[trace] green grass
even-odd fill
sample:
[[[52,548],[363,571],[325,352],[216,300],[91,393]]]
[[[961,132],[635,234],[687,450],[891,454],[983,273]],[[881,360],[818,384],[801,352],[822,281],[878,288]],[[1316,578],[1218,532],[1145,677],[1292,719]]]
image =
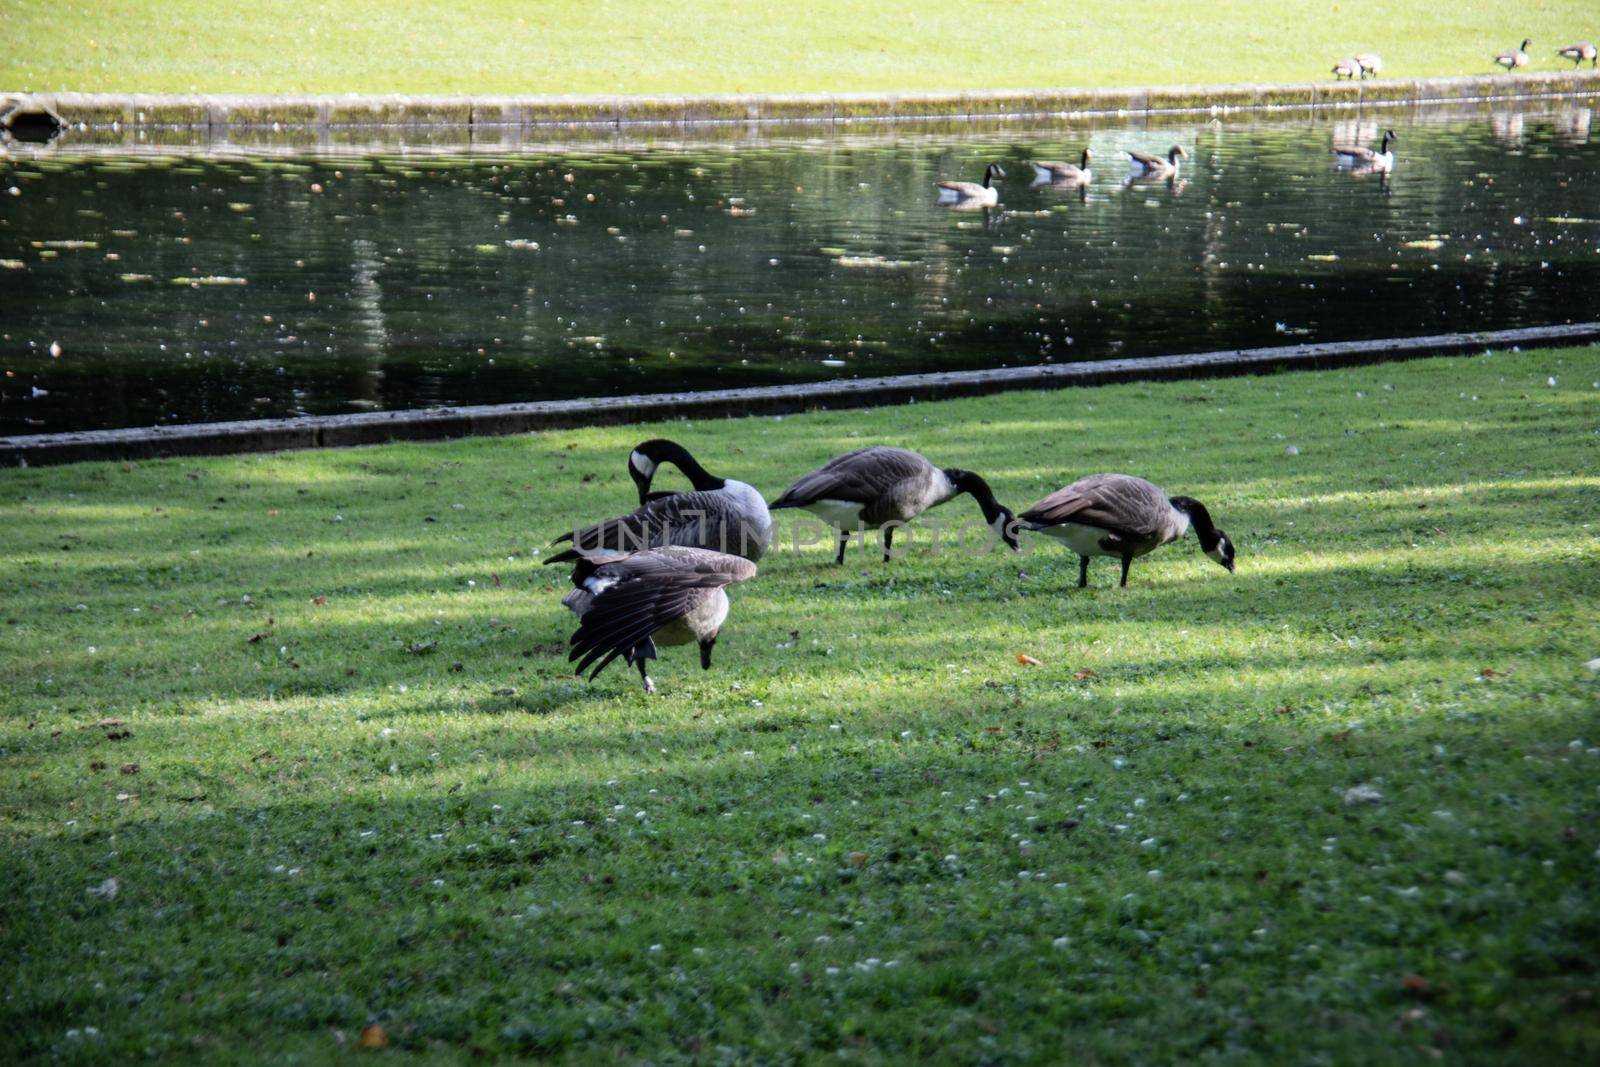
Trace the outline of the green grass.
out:
[[[1023,394],[885,409],[317,452],[0,472],[0,960],[0,1060],[330,1060],[376,1022],[398,1051],[464,1061],[480,1054],[670,1062],[1414,1062],[1428,1050],[1473,1063],[1588,1062],[1599,1048],[1600,680],[1584,663],[1600,654],[1599,347],[1280,376]],[[856,551],[837,569],[826,547],[778,551],[740,588],[710,673],[689,648],[663,649],[653,699],[620,667],[589,684],[565,673],[564,575],[538,562],[556,532],[629,506],[626,449],[660,432],[774,496],[792,477],[865,440],[895,442],[984,473],[1014,508],[1094,469],[1137,471],[1207,502],[1241,551],[1236,577],[1180,544],[1138,562],[1126,591],[1103,560],[1077,592],[1075,559],[1047,545],[1020,556],[931,554],[924,539],[891,565]],[[1383,800],[1347,806],[1345,791],[1364,784]],[[977,518],[964,500],[934,515]]]
[[[350,0],[334,5],[288,0],[229,5],[207,0],[107,0],[66,4],[13,0],[6,5],[7,49],[0,50],[0,88],[40,91],[582,93],[851,92],[1327,80],[1333,61],[1361,49],[1375,49],[1385,57],[1388,78],[1492,73],[1491,56],[1532,36],[1533,70],[1562,68],[1555,49],[1598,32],[1592,0],[1542,0],[1511,6],[1500,0],[1277,0],[1271,4],[1177,0],[999,0],[940,5],[904,0],[867,4],[847,0],[771,5],[683,0],[600,0],[585,4],[498,0]]]

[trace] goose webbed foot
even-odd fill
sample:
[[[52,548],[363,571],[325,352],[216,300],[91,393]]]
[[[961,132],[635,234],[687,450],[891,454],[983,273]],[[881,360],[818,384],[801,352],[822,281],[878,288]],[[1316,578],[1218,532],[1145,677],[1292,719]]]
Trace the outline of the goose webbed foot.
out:
[[[1128,575],[1132,557],[1125,554],[1122,558],[1120,587],[1126,588],[1128,581]]]

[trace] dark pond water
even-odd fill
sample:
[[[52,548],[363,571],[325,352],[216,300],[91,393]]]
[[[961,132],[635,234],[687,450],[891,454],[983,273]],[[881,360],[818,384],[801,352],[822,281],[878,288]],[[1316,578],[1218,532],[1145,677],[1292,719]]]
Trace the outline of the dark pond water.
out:
[[[916,138],[900,132],[764,146],[530,151],[510,155],[355,154],[266,158],[79,156],[55,153],[0,155],[0,230],[0,432],[16,433],[759,384],[1572,321],[1600,316],[1600,159],[1586,107],[1462,117],[1379,111],[1361,121],[1302,118],[1237,127],[1205,120],[1155,127],[987,126]],[[984,214],[935,206],[933,180],[978,177],[990,159],[1007,169],[999,208]],[[1338,172],[1328,150],[1334,139],[1375,142],[1382,126],[1396,128],[1398,163],[1390,179]],[[1121,149],[1163,150],[1175,142],[1192,154],[1181,181],[1127,185]],[[1027,158],[1074,159],[1085,143],[1098,155],[1096,181],[1085,191],[1033,186]]]

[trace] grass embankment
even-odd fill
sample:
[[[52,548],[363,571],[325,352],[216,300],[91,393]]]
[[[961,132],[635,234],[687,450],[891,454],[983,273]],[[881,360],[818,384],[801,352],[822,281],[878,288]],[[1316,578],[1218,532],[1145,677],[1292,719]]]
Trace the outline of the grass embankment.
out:
[[[5,33],[14,46],[0,53],[0,88],[41,91],[573,93],[880,92],[989,88],[1090,87],[1329,79],[1333,61],[1365,48],[1383,54],[1391,78],[1492,73],[1491,56],[1532,36],[1533,69],[1562,67],[1556,48],[1599,33],[1592,0],[1549,0],[1510,8],[1501,0],[1369,0],[1194,3],[1183,0],[1059,0],[954,4],[937,9],[909,0],[870,4],[839,0],[772,6],[689,0],[601,0],[585,4],[531,4],[517,0],[351,0],[336,5],[290,0],[224,6],[208,0],[112,0],[87,5],[20,0],[7,4]]]
[[[1590,347],[1253,379],[1120,386],[797,417],[589,430],[460,443],[0,472],[0,674],[0,957],[8,961],[0,1057],[251,1059],[291,1052],[323,1059],[375,1022],[400,1048],[466,1058],[473,1052],[775,1061],[834,1053],[865,1061],[1180,1062],[1254,1054],[1312,1062],[1411,1062],[1423,1046],[1482,1063],[1530,1062],[1598,1047],[1600,683],[1584,663],[1600,654],[1600,475],[1595,471],[1598,350]],[[930,555],[925,540],[890,565],[858,551],[836,569],[826,547],[776,553],[740,588],[711,673],[700,672],[693,649],[664,649],[653,699],[619,666],[591,685],[565,673],[564,574],[538,564],[552,534],[630,505],[627,448],[661,431],[774,496],[793,476],[865,440],[895,441],[985,473],[1013,507],[1089,470],[1136,470],[1205,500],[1240,547],[1237,577],[1179,545],[1137,563],[1127,591],[1104,560],[1077,592],[1075,559],[1048,546],[1023,556]],[[1381,801],[1346,803],[1364,785]]]

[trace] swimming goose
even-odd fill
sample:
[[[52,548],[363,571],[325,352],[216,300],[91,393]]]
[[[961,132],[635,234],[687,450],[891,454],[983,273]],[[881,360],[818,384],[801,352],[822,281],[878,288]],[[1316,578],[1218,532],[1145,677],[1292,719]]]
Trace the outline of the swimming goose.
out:
[[[1090,166],[1091,151],[1086,147],[1082,151],[1079,164],[1048,161],[1035,161],[1030,163],[1035,173],[1036,182],[1041,183],[1053,182],[1064,183],[1087,183],[1092,181],[1092,172]]]
[[[1579,42],[1559,50],[1557,54],[1574,62],[1575,69],[1584,61],[1590,61],[1592,68],[1597,66],[1597,58],[1600,54],[1595,45],[1589,42]]]
[[[965,203],[981,205],[994,205],[998,199],[998,191],[990,184],[994,178],[1005,178],[1004,170],[997,164],[991,162],[986,168],[982,184],[956,181],[943,181],[935,183],[939,203]]]
[[[649,548],[671,545],[730,552],[752,561],[758,560],[771,542],[771,517],[761,493],[745,482],[712,476],[680,445],[660,440],[646,442],[630,454],[629,465],[644,504],[630,513],[569,532],[556,539],[555,544],[571,540],[573,547],[544,560],[548,564],[587,558],[597,562]],[[659,464],[658,455],[680,467],[690,478],[695,490],[681,493],[650,493],[650,480]]]
[[[773,510],[799,507],[833,526],[839,543],[836,562],[842,565],[850,530],[883,529],[884,561],[890,561],[894,527],[964,492],[976,498],[989,528],[1013,550],[1019,548],[1013,526],[1015,514],[997,502],[985,479],[975,473],[957,468],[939,469],[918,452],[889,446],[870,446],[842,455],[796,481],[770,506]]]
[[[1494,63],[1509,71],[1527,65],[1529,58],[1526,50],[1531,43],[1531,39],[1524,39],[1520,47],[1516,49],[1501,52],[1494,59]]]
[[[1182,146],[1173,145],[1165,158],[1144,153],[1131,151],[1127,153],[1130,160],[1130,166],[1135,176],[1150,177],[1163,177],[1176,176],[1179,172],[1179,158],[1188,159],[1188,154]]]
[[[638,669],[646,694],[657,691],[647,672],[647,661],[657,657],[657,645],[699,644],[702,669],[710,669],[712,650],[730,608],[725,586],[753,578],[757,570],[755,563],[733,555],[701,549],[670,546],[619,556],[602,563],[580,558],[573,573],[574,588],[562,602],[579,617],[579,627],[570,640],[569,661],[579,661],[575,672],[580,674],[594,664],[591,681],[618,655]]]
[[[1354,79],[1360,76],[1362,68],[1357,59],[1352,57],[1338,60],[1331,70],[1337,78]]]
[[[1337,156],[1337,165],[1364,171],[1390,171],[1394,163],[1394,155],[1390,147],[1391,143],[1398,140],[1392,130],[1385,130],[1380,148],[1376,151],[1366,146],[1334,144],[1333,149]]]
[[[1376,77],[1384,67],[1381,59],[1376,53],[1358,53],[1353,58],[1359,69],[1361,77],[1371,76]]]
[[[1182,536],[1192,524],[1206,555],[1233,573],[1235,566],[1235,550],[1226,534],[1214,526],[1206,507],[1187,496],[1168,497],[1165,492],[1145,479],[1119,474],[1098,474],[1085,477],[1037,502],[1020,516],[1022,527],[1056,539],[1080,556],[1079,588],[1086,587],[1089,558],[1095,555],[1117,556],[1122,560],[1121,585],[1125,588],[1131,560]]]

